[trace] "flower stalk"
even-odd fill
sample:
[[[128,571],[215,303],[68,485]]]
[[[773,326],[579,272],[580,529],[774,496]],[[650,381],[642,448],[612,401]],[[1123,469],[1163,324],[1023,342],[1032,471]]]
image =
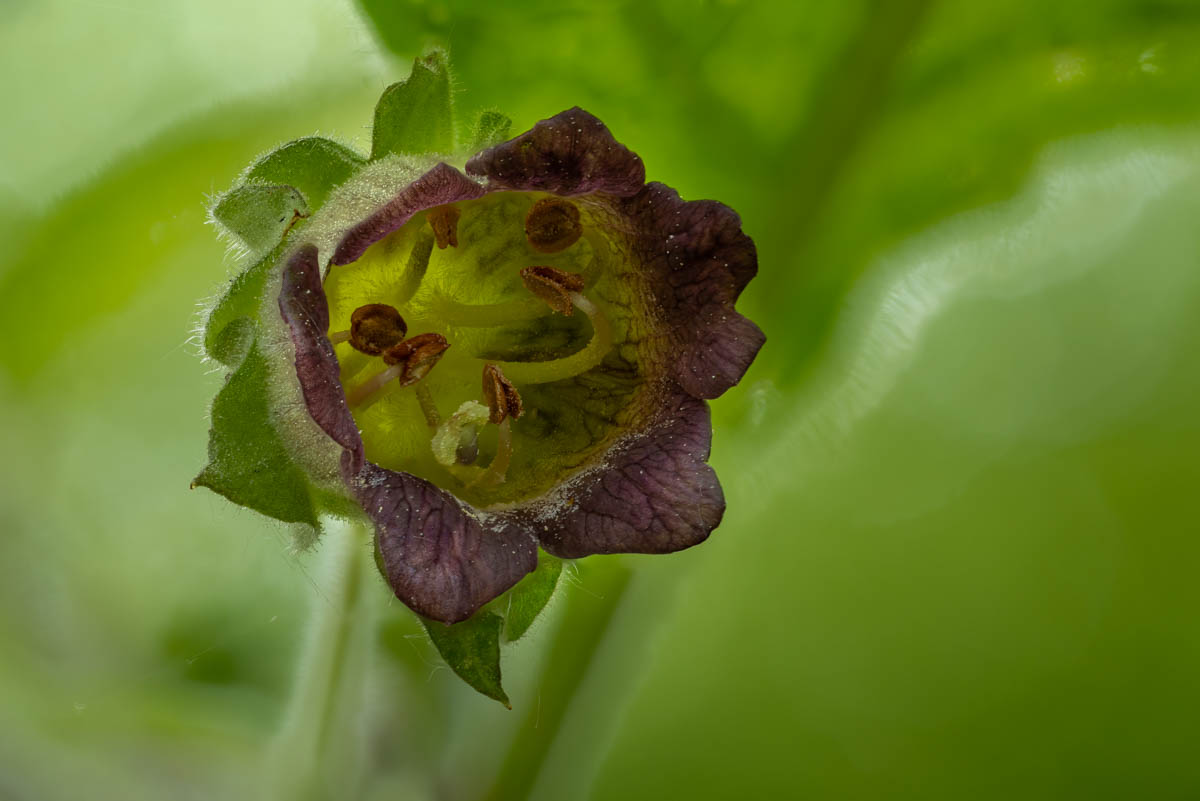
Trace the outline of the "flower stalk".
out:
[[[327,522],[328,531],[322,542],[317,591],[314,596],[307,638],[301,647],[291,694],[275,739],[270,746],[262,797],[268,801],[323,801],[356,796],[354,789],[363,783],[366,730],[366,678],[373,655],[374,612],[369,593],[363,591],[374,571],[369,534],[361,525]]]

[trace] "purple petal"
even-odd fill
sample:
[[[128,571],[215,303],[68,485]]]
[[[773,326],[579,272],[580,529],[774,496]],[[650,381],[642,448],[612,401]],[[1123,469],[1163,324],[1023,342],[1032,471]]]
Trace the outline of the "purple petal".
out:
[[[556,490],[550,506],[534,524],[543,548],[562,558],[576,558],[598,553],[667,553],[700,544],[720,522],[726,504],[715,472],[705,463],[710,450],[711,428],[707,403],[682,394],[666,406],[658,424],[613,449],[602,466],[585,473]]]
[[[484,188],[445,163],[439,163],[419,178],[404,187],[394,198],[373,214],[347,232],[336,249],[331,262],[336,265],[348,264],[360,258],[368,247],[402,226],[417,213],[433,207],[462,200],[477,198],[485,193]]]
[[[488,178],[489,189],[503,189],[552,192],[561,195],[575,195],[593,192],[600,192],[623,196],[633,195],[641,189],[645,181],[644,165],[639,157],[617,142],[603,123],[588,112],[576,107],[539,122],[529,131],[513,139],[480,152],[466,163],[467,174]]]
[[[537,566],[537,546],[528,531],[502,518],[469,514],[454,497],[426,481],[409,474],[392,471],[368,463],[350,485],[358,501],[375,524],[379,545],[388,579],[398,599],[422,615],[448,624],[465,620],[486,603],[506,591]]]
[[[339,379],[339,364],[327,334],[330,321],[327,301],[322,284],[318,250],[314,245],[305,244],[289,259],[283,271],[281,292],[278,301],[282,317],[288,326],[295,349],[295,366],[305,403],[311,417],[330,437],[352,455],[357,469],[363,458],[363,445],[355,422],[347,405],[344,391]]]
[[[653,290],[666,323],[671,330],[676,354],[668,369],[684,390],[698,398],[715,398],[740,380],[766,339],[760,329],[733,309],[737,298],[758,269],[754,243],[741,229],[741,220],[733,210],[715,201],[683,201],[672,188],[652,182],[634,197],[617,202],[618,210],[635,223],[630,239],[633,261],[653,277]]]
[[[752,322],[732,309],[732,304],[711,304],[698,312],[687,326],[687,336],[691,337],[680,350],[671,368],[674,378],[685,391],[696,398],[715,398],[739,382],[765,341],[765,334]]]

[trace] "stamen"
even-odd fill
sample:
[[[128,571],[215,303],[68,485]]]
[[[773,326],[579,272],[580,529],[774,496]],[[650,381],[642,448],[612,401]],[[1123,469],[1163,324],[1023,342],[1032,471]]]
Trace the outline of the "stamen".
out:
[[[384,304],[368,304],[357,308],[352,314],[350,330],[329,333],[329,340],[335,345],[349,340],[352,347],[361,352],[373,356],[378,355],[402,341],[407,333],[407,326],[401,315],[394,307]]]
[[[441,334],[428,333],[415,336],[390,348],[382,354],[383,361],[390,366],[364,382],[347,395],[347,403],[352,406],[360,405],[394,379],[399,379],[399,386],[410,386],[424,378],[449,347],[447,340]]]
[[[523,412],[523,404],[517,389],[505,376],[501,369],[494,364],[485,364],[483,371],[482,384],[483,396],[489,409],[489,423],[498,424],[509,418],[519,419]]]
[[[427,214],[427,219],[434,232],[438,249],[444,249],[448,246],[457,247],[458,243],[457,236],[457,224],[461,214],[458,208],[452,204],[448,204],[431,209]]]
[[[570,292],[581,292],[584,287],[584,280],[581,275],[565,271],[549,266],[530,266],[521,270],[520,274],[525,286],[530,292],[543,301],[554,311],[567,316],[573,314],[573,306],[570,296]]]
[[[422,284],[427,273],[435,242],[435,237],[432,232],[422,229],[418,234],[398,283],[392,288],[391,297],[400,305],[410,302]]]
[[[499,424],[496,454],[486,470],[467,486],[468,488],[476,486],[491,487],[497,486],[505,481],[507,470],[510,464],[513,451],[511,420],[506,419]]]
[[[371,405],[363,402],[374,395],[389,382],[401,376],[404,371],[404,365],[394,365],[370,378],[347,394],[347,404],[352,407]]]
[[[495,362],[512,383],[521,385],[547,383],[577,376],[599,365],[612,348],[612,331],[611,324],[604,313],[580,292],[567,292],[573,306],[587,315],[592,324],[593,332],[592,338],[585,347],[573,354],[559,359],[533,362]]]
[[[542,199],[533,204],[526,218],[525,225],[526,236],[531,247],[541,253],[557,253],[573,245],[583,235],[579,209],[574,204],[559,198],[551,197]]]
[[[449,343],[443,335],[435,333],[425,333],[406,340],[390,348],[381,355],[386,364],[404,366],[404,385],[415,383],[424,377],[433,367],[449,347]]]

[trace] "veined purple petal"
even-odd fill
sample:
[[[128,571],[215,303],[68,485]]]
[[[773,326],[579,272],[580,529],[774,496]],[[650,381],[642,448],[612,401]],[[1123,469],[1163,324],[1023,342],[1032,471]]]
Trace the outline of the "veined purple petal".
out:
[[[537,566],[537,548],[531,533],[499,516],[487,516],[485,524],[448,493],[410,474],[383,469],[368,462],[360,473],[349,482],[356,499],[375,524],[382,557],[390,585],[400,600],[422,615],[448,624],[467,619],[481,606],[506,591]]]
[[[575,107],[536,124],[527,132],[481,152],[466,162],[467,174],[488,178],[489,188],[549,192],[566,196],[595,192],[626,196],[634,194],[642,188],[645,178],[644,166],[640,158],[615,140],[605,125],[590,113]]]
[[[766,339],[760,329],[734,310],[736,299],[757,271],[757,254],[752,240],[742,232],[740,217],[731,209],[714,201],[683,201],[673,189],[653,182],[635,196],[615,202],[617,211],[632,222],[629,238],[632,259],[652,278],[655,300],[672,335],[675,357],[667,369],[684,390],[698,398],[715,398],[739,382]]]
[[[694,397],[710,399],[717,397],[739,382],[765,341],[765,335],[755,324],[734,310],[731,303],[709,304],[700,310],[686,324],[688,329],[680,339],[680,349],[672,368],[672,374],[683,389]]]
[[[295,367],[306,406],[313,421],[352,457],[356,471],[363,461],[363,444],[356,424],[347,405],[344,391],[339,380],[339,364],[327,334],[330,321],[327,301],[322,282],[318,251],[314,245],[305,244],[286,263],[283,270],[281,291],[278,302],[282,317],[288,326],[295,349]]]
[[[665,406],[658,421],[643,433],[632,436],[613,450],[603,464],[557,489],[535,527],[543,548],[565,559],[600,553],[666,553],[688,548],[703,541],[720,522],[725,508],[724,496],[714,471],[706,464],[710,449],[711,425],[706,402],[681,394]]]

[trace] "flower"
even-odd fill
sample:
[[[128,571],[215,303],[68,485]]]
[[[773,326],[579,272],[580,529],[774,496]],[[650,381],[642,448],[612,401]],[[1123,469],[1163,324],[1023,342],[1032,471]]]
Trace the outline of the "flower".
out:
[[[719,481],[707,462],[712,432],[707,403],[741,380],[765,338],[733,305],[756,271],[756,251],[734,211],[715,201],[683,201],[672,188],[645,181],[642,159],[617,142],[599,119],[577,107],[538,123],[526,133],[475,152],[458,169],[446,158],[391,153],[361,165],[300,223],[290,219],[279,244],[259,264],[266,298],[253,345],[240,341],[226,348],[263,352],[273,418],[294,426],[282,445],[323,497],[347,500],[373,524],[381,570],[398,598],[422,616],[447,623],[463,621],[536,568],[539,548],[564,559],[616,552],[666,553],[697,545],[720,523],[725,504]]]

